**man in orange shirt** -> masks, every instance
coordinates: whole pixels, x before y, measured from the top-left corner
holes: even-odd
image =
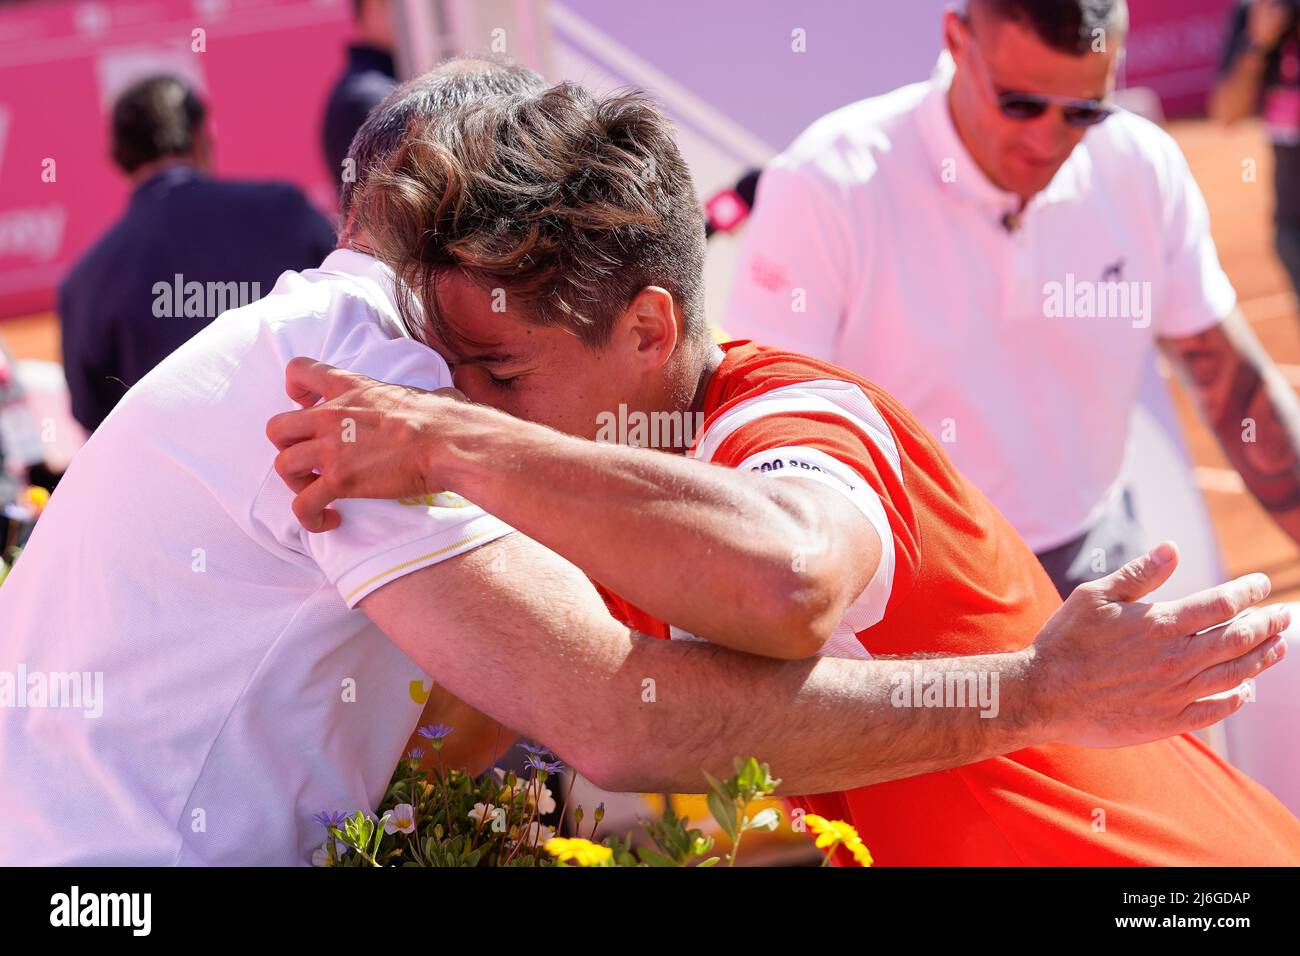
[[[281,449],[276,469],[297,494],[295,513],[310,532],[329,532],[340,520],[327,506],[338,497],[441,499],[450,487],[578,565],[600,584],[612,612],[631,626],[659,637],[712,642],[776,658],[909,656],[915,664],[894,674],[893,707],[967,709],[975,721],[999,719],[998,674],[951,666],[951,656],[1022,650],[1060,605],[1055,590],[1028,547],[907,411],[873,384],[824,362],[746,342],[713,345],[702,315],[703,228],[692,184],[663,117],[640,95],[597,99],[563,84],[545,92],[481,101],[411,131],[396,158],[369,176],[356,211],[355,237],[405,281],[407,326],[452,364],[459,396],[391,386],[302,358],[289,364],[288,391],[305,409],[272,418],[267,433]],[[1115,726],[933,773],[953,743],[942,734],[904,742],[913,770],[901,772],[890,754],[862,755],[893,766],[886,783],[800,800],[801,806],[851,821],[882,864],[1300,864],[1300,823],[1271,796],[1188,734],[1241,705],[1240,683],[1282,658],[1285,611],[1261,611],[1213,633],[1219,659],[1209,667],[1173,653],[1149,676],[1153,699],[1170,678],[1192,701],[1161,741]],[[1051,688],[1063,713],[1088,713],[1092,687]],[[1167,578],[1174,554],[1166,545],[1152,559]],[[1158,621],[1170,612],[1155,604],[1136,611]],[[943,655],[949,663],[927,671],[927,660]],[[1205,637],[1179,639],[1189,653]]]

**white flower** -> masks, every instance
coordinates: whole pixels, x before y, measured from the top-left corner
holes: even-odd
[[[553,829],[537,821],[532,821],[524,832],[523,841],[526,845],[535,847],[540,846],[555,836]]]
[[[394,806],[384,827],[386,833],[391,834],[399,832],[408,834],[415,831],[414,809],[412,805],[405,803]]]
[[[328,867],[334,865],[330,861],[328,840],[312,852],[311,862],[314,867]],[[343,844],[335,840],[335,848],[334,852],[336,860],[340,860],[346,855],[348,848]]]
[[[536,804],[539,815],[545,815],[555,811],[557,806],[550,789],[538,780],[534,780],[529,787],[527,794],[529,801]]]
[[[491,803],[485,804],[481,802],[477,802],[472,810],[468,814],[469,818],[481,824],[486,820],[494,820],[501,811]]]

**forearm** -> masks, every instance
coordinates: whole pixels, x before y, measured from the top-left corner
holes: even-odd
[[[1238,56],[1229,70],[1215,87],[1210,97],[1209,112],[1212,118],[1221,123],[1232,123],[1251,115],[1256,109],[1266,67],[1266,59],[1262,52],[1248,49]]]
[[[643,792],[701,792],[706,785],[705,771],[719,778],[732,772],[733,758],[753,756],[770,763],[785,795],[847,789],[965,765],[1053,739],[1032,684],[1033,656],[1012,654],[959,658],[856,661],[826,658],[805,662],[781,662],[736,654],[720,647],[641,639],[630,647],[623,665],[607,676],[606,697],[616,705],[610,726],[620,728],[608,750],[598,752],[596,772],[607,788]],[[946,676],[953,686],[984,688],[983,706],[972,691],[964,706],[921,706],[923,689],[932,685],[942,688]]]
[[[1264,509],[1294,539],[1300,542],[1300,400],[1238,313],[1213,330],[1178,342],[1175,346],[1204,415],[1227,458]]]
[[[584,441],[473,406],[458,421],[451,439],[440,443],[436,469],[450,487],[584,570],[587,574],[648,613],[721,644],[758,653],[793,656],[782,643],[792,588],[814,586],[815,577],[794,573],[795,566],[821,568],[829,565],[833,529],[821,520],[788,483],[765,480],[656,451]]]
[[[1279,526],[1300,544],[1300,403],[1290,385],[1279,374],[1265,374],[1244,385],[1255,393],[1253,399],[1242,398],[1238,406],[1215,430],[1223,450],[1251,493]],[[1244,440],[1243,435],[1254,426],[1253,441]]]
[[[582,573],[522,536],[513,535],[400,579],[366,596],[361,606],[396,643],[449,693],[555,752],[594,782],[609,789],[694,792],[704,786],[703,771],[726,775],[735,756],[754,756],[771,763],[787,794],[848,788],[961,765],[1061,737],[1063,717],[1034,647],[1013,655],[908,661],[830,659],[789,662],[749,655],[698,642],[660,641],[638,636],[610,617]],[[961,703],[946,695],[940,707],[920,693],[940,670],[954,670],[984,692]]]

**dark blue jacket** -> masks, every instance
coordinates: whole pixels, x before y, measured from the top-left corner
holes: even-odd
[[[89,430],[96,428],[129,387],[223,311],[268,294],[282,272],[316,267],[335,246],[335,230],[294,185],[216,180],[193,168],[179,166],[164,170],[137,186],[123,215],[75,265],[59,289],[58,302],[64,362],[74,417]]]
[[[353,44],[348,47],[347,65],[332,89],[327,102],[322,127],[322,143],[325,160],[334,181],[339,184],[343,171],[342,164],[347,155],[353,137],[370,113],[397,85],[393,55],[382,49],[363,44]]]

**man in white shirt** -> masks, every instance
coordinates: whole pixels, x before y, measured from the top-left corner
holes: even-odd
[[[946,51],[932,79],[848,106],[816,121],[762,176],[723,324],[730,333],[812,354],[852,369],[897,395],[941,441],[962,472],[993,500],[1037,553],[1062,593],[1131,556],[1141,541],[1121,474],[1128,425],[1143,369],[1157,343],[1188,374],[1193,392],[1233,466],[1283,530],[1300,539],[1300,404],[1241,316],[1211,239],[1206,205],[1175,142],[1154,124],[1107,104],[1127,24],[1125,0],[970,0],[965,11],[944,14]]]
[[[1194,714],[1240,707],[1240,697],[1200,705],[1186,678],[1162,665],[1178,653],[1196,673],[1237,666],[1246,646],[1223,643],[1246,631],[1272,637],[1285,618],[1266,614],[1193,642],[1185,637],[1264,598],[1268,580],[1257,574],[1180,603],[1137,605],[1173,569],[1170,551],[1134,563],[1058,610],[1026,651],[929,660],[929,668],[971,667],[999,675],[999,720],[982,720],[973,709],[891,707],[894,676],[912,668],[909,661],[763,659],[701,643],[642,640],[610,616],[595,589],[576,568],[454,494],[430,487],[420,499],[343,501],[344,527],[314,536],[300,529],[263,428],[267,419],[294,406],[284,392],[285,366],[298,354],[426,390],[450,386],[449,368],[433,350],[407,336],[399,317],[393,273],[363,252],[368,237],[344,226],[345,243],[316,270],[284,274],[268,297],[220,317],[133,387],[73,462],[0,596],[0,864],[305,864],[326,835],[316,815],[374,808],[422,711],[408,690],[427,675],[471,706],[549,746],[595,782],[613,790],[699,790],[704,772],[723,773],[738,754],[769,760],[786,793],[831,791],[956,766],[1053,740],[1132,741],[1167,736]],[[400,89],[374,113],[352,144],[360,181],[394,149],[408,125],[471,99],[535,88],[542,80],[526,69],[460,62]]]

